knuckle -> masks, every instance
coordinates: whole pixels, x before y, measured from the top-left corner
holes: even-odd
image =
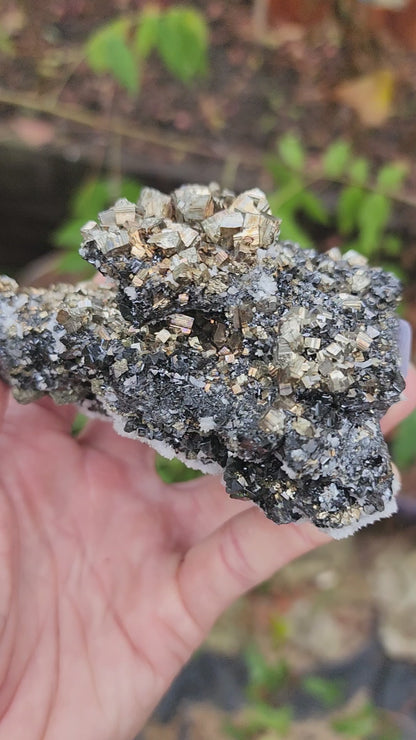
[[[244,591],[254,586],[257,581],[256,573],[245,552],[243,543],[235,530],[233,520],[230,520],[225,530],[219,549],[220,556],[223,567],[232,580],[240,590]]]

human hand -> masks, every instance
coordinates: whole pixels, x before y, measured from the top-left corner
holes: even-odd
[[[130,740],[141,727],[181,667],[199,645],[221,612],[238,596],[270,576],[275,570],[329,539],[309,524],[275,526],[252,504],[229,500],[218,479],[208,476],[185,484],[165,485],[155,473],[154,454],[146,445],[117,436],[107,422],[92,421],[77,439],[70,435],[75,409],[55,406],[47,399],[28,406],[19,406],[0,382],[0,740]],[[407,400],[396,406],[385,418],[386,432],[416,405],[416,373],[412,369],[408,377]]]

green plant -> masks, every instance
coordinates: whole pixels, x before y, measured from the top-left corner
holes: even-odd
[[[293,681],[307,693],[317,699],[324,708],[330,709],[342,703],[345,697],[344,684],[340,681],[335,681],[312,675],[297,680],[291,672],[287,663],[281,659],[273,663],[267,660],[254,644],[250,644],[245,653],[245,659],[248,671],[247,704],[244,709],[226,723],[224,730],[227,735],[235,740],[265,740],[286,737],[291,730],[293,719],[293,709],[287,702],[276,706],[287,694],[287,690]],[[370,702],[366,702],[356,709],[348,711],[344,708],[327,718],[335,737],[353,738],[357,740],[400,740],[400,734],[391,715]]]
[[[169,460],[157,454],[156,459],[156,470],[161,478],[168,483],[172,483],[188,481],[200,477],[202,473],[187,467],[186,465],[175,458],[171,460]]]
[[[136,182],[129,179],[124,179],[115,187],[112,178],[89,178],[78,187],[71,199],[68,218],[64,222],[54,233],[54,244],[63,250],[63,256],[58,265],[59,271],[67,273],[75,273],[85,278],[91,277],[95,272],[94,268],[83,260],[78,254],[81,238],[80,229],[88,221],[97,218],[99,212],[105,209],[118,197],[125,197],[133,202],[137,201],[140,191],[140,185]]]
[[[344,694],[343,684],[339,681],[324,679],[322,677],[310,675],[304,678],[302,682],[302,687],[304,691],[314,698],[324,706],[329,708],[338,704],[342,701]]]
[[[15,56],[15,50],[14,45],[8,33],[0,26],[0,54],[7,56]]]
[[[415,446],[416,428],[416,413],[414,410],[399,426],[396,431],[391,445],[393,460],[400,469],[405,469],[411,466],[416,460],[416,450]]]
[[[77,413],[77,414],[72,424],[71,432],[72,436],[77,437],[83,430],[88,422],[88,417],[81,413]]]
[[[355,740],[400,740],[401,734],[397,728],[385,712],[369,702],[358,710],[332,720],[331,725],[333,730],[340,736],[344,738],[352,738]]]
[[[290,626],[287,620],[278,613],[274,613],[270,618],[270,629],[271,637],[275,646],[280,647],[286,642],[288,637],[290,633]]]
[[[292,720],[292,708],[286,705],[276,707],[269,703],[276,699],[276,693],[286,686],[290,678],[289,668],[285,660],[280,659],[271,664],[253,642],[246,649],[244,656],[248,672],[247,691],[248,704],[235,721],[227,723],[225,730],[229,736],[238,740],[251,740],[258,737],[258,732],[271,732],[273,737],[285,737],[289,731]]]
[[[311,246],[312,241],[304,223],[309,222],[327,227],[337,234],[345,249],[353,248],[371,259],[381,262],[397,257],[402,247],[400,238],[388,230],[393,204],[403,186],[409,168],[402,162],[388,163],[375,171],[367,158],[355,156],[348,142],[341,140],[334,141],[313,163],[308,158],[300,139],[292,133],[287,133],[278,140],[276,152],[266,160],[266,164],[273,177],[276,188],[269,196],[273,213],[282,218],[282,237],[297,241],[304,247]],[[317,194],[334,183],[340,188],[335,213],[331,211]]]
[[[294,134],[288,133],[281,137],[277,143],[277,153],[266,159],[266,164],[274,179],[277,189],[269,194],[269,200],[273,213],[282,219],[281,235],[283,239],[290,239],[298,242],[303,246],[307,247],[311,246],[311,239],[302,226],[299,216],[306,215],[314,222],[326,224],[328,220],[328,215],[327,211],[319,199],[310,189],[310,184],[306,175],[306,153],[300,141]]]
[[[274,694],[288,682],[289,678],[289,669],[285,660],[280,659],[272,663],[266,660],[264,656],[261,652],[254,644],[250,644],[247,648],[244,656],[248,672],[248,679],[247,694],[249,699],[255,701],[263,701]]]
[[[111,74],[115,80],[133,96],[139,92],[144,66],[150,54],[156,52],[167,70],[182,83],[187,84],[199,76],[205,75],[208,68],[208,28],[204,17],[196,8],[180,5],[162,9],[154,5],[148,5],[138,14],[116,19],[96,30],[88,39],[85,46],[86,58],[91,69],[98,74]]]

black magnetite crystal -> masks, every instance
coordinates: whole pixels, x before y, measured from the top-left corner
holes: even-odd
[[[73,403],[111,418],[118,432],[143,439],[164,454],[178,454],[192,466],[223,474],[227,491],[234,497],[253,499],[275,523],[309,520],[338,537],[395,511],[394,480],[389,455],[380,431],[379,420],[405,387],[400,371],[396,309],[400,291],[398,279],[379,268],[369,267],[365,258],[352,250],[343,255],[335,248],[322,255],[279,240],[279,220],[272,217],[265,195],[257,188],[237,196],[218,188],[193,185],[181,187],[170,196],[145,188],[137,205],[121,200],[83,228],[81,255],[114,281],[111,285],[57,285],[49,290],[21,288],[10,278],[0,279],[0,374],[10,385],[17,400],[26,403],[48,393],[58,403]]]

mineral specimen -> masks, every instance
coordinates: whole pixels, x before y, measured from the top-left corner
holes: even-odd
[[[395,277],[369,265],[364,257],[352,250],[343,255],[335,248],[322,254],[279,239],[279,220],[273,217],[264,193],[255,188],[240,195],[211,186],[187,185],[168,196],[145,187],[136,205],[123,199],[82,228],[81,255],[112,281],[106,284],[57,285],[49,290],[18,287],[9,277],[0,280],[0,375],[11,387],[16,399],[25,404],[47,393],[58,403],[72,403],[111,419],[118,433],[142,439],[167,456],[178,455],[191,466],[222,475],[230,496],[255,501],[275,523],[309,520],[338,538],[395,511],[395,482],[387,449],[378,422],[389,406],[398,400],[405,385],[400,370],[396,310],[400,286]]]

